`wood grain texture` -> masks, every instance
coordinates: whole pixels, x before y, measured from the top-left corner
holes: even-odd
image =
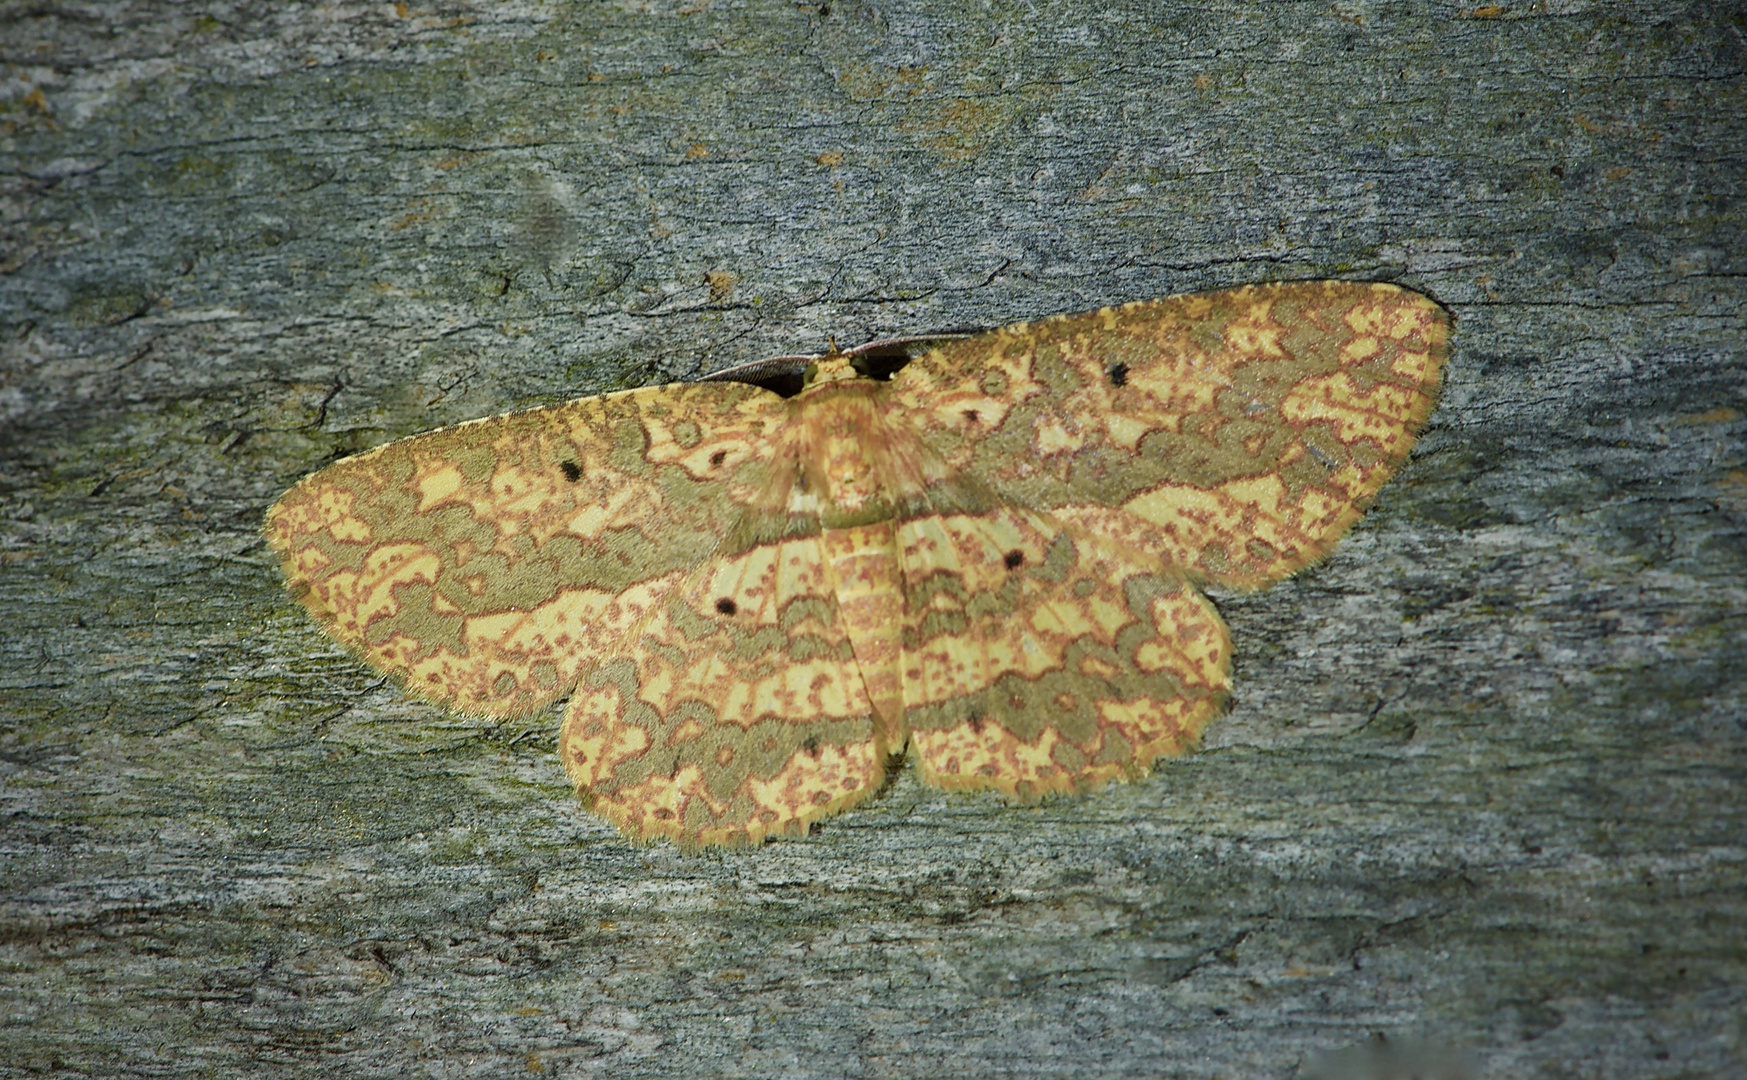
[[[0,882],[0,1075],[405,1074],[1294,1077],[1378,1032],[1469,1050],[1479,1077],[1723,1077],[1747,1068],[1743,763],[1747,368],[1742,329],[1744,59],[1739,26],[1715,5],[1470,8],[1354,4],[1104,5],[469,5],[241,8],[146,3],[1,9],[0,185]],[[1444,393],[1411,458],[1330,560],[1267,592],[1213,594],[1233,636],[1235,702],[1203,751],[1140,783],[1026,809],[905,781],[811,839],[719,857],[627,848],[572,800],[552,748],[557,714],[496,725],[412,703],[338,648],[320,653],[257,531],[263,509],[302,474],[390,439],[510,409],[691,376],[737,361],[1246,283],[1328,277],[1397,281],[1443,302],[1456,321]]]

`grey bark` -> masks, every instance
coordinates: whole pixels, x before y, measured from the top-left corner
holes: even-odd
[[[1445,1071],[1487,1077],[1719,1077],[1747,1071],[1747,708],[1747,475],[1743,330],[1747,82],[1740,10],[1702,3],[1623,7],[1569,0],[1481,9],[1422,3],[745,3],[264,5],[120,2],[0,5],[0,215],[0,1076],[346,1075],[1295,1077],[1405,1073],[1412,1040]],[[875,337],[975,327],[1168,293],[1317,275],[1391,279],[1434,295],[1458,324],[1446,392],[1411,464],[1329,562],[1262,594],[1215,596],[1236,637],[1236,700],[1201,752],[1135,784],[1029,809],[924,789],[912,777],[806,840],[697,856],[627,845],[573,800],[553,754],[555,712],[496,726],[415,704],[324,639],[283,591],[256,529],[265,506],[302,473],[379,441],[479,415]]]

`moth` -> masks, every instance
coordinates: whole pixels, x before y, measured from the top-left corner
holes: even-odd
[[[1223,707],[1230,684],[1230,637],[1198,583],[1258,589],[1324,557],[1404,459],[1435,402],[1451,324],[1430,299],[1392,285],[1310,280],[1137,302],[898,351],[866,347],[807,359],[791,395],[755,383],[799,366],[780,362],[727,373],[745,379],[647,387],[484,419],[400,440],[328,466],[292,487],[268,512],[265,529],[292,593],[328,633],[418,696],[462,712],[510,718],[567,695],[558,754],[586,804],[636,840],[667,836],[686,849],[797,833],[872,796],[903,757],[914,756],[924,783],[1030,799],[1143,777],[1157,760],[1185,753]]]

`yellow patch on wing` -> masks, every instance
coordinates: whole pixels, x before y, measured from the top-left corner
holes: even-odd
[[[503,717],[535,709],[570,690],[582,668],[621,639],[633,624],[710,552],[697,537],[722,535],[747,511],[745,492],[763,489],[766,463],[740,455],[735,469],[723,458],[716,479],[700,479],[673,465],[633,470],[611,464],[670,441],[665,425],[689,422],[708,446],[750,442],[784,413],[781,399],[751,386],[654,387],[483,420],[399,441],[332,465],[290,489],[269,511],[265,529],[293,591],[329,633],[421,696],[469,712]],[[589,510],[602,505],[618,507],[611,520],[594,519]]]
[[[922,516],[903,525],[905,578],[912,599],[904,662],[910,734],[925,780],[942,787],[995,789],[1022,798],[1085,789],[1110,780],[1142,776],[1157,758],[1184,752],[1221,707],[1228,687],[1229,638],[1212,606],[1162,564],[1036,514],[1002,506],[983,514]]]
[[[567,711],[560,737],[560,758],[592,807],[638,839],[666,835],[685,847],[722,843],[755,843],[767,837],[801,833],[808,824],[868,797],[883,780],[886,748],[877,733],[874,712],[831,581],[822,539],[814,535],[757,543],[739,554],[711,560],[670,596],[624,643],[623,658],[606,662],[584,676]]]
[[[979,411],[977,426],[945,421],[923,427],[922,436],[941,457],[1006,501],[1042,510],[1150,553],[1199,577],[1252,589],[1278,579],[1325,555],[1404,459],[1435,400],[1449,335],[1448,316],[1426,297],[1391,285],[1304,281],[1123,305],[1113,319],[1101,313],[1049,320],[935,348],[893,378],[893,395],[904,407],[924,411],[935,400],[965,401],[982,380],[982,357],[999,343],[1004,381],[1058,390],[1034,394],[996,421]],[[1072,424],[1086,437],[1066,447],[1056,431]]]

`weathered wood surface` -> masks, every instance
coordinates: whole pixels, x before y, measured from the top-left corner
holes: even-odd
[[[0,254],[0,1076],[383,1075],[1292,1077],[1341,1071],[1315,1056],[1381,1035],[1464,1049],[1479,1077],[1702,1077],[1747,1070],[1747,527],[1743,22],[1724,5],[1162,4],[747,3],[246,5],[118,2],[0,5],[4,250]],[[1329,563],[1261,595],[1217,595],[1237,640],[1237,699],[1200,754],[1133,786],[1031,809],[929,791],[910,779],[806,841],[697,857],[627,846],[571,799],[553,755],[554,713],[497,727],[414,705],[324,640],[283,592],[256,530],[264,507],[301,473],[380,440],[508,408],[703,372],[752,358],[1254,281],[1331,275],[1399,280],[1448,304],[1459,327],[1445,395],[1413,463]]]

